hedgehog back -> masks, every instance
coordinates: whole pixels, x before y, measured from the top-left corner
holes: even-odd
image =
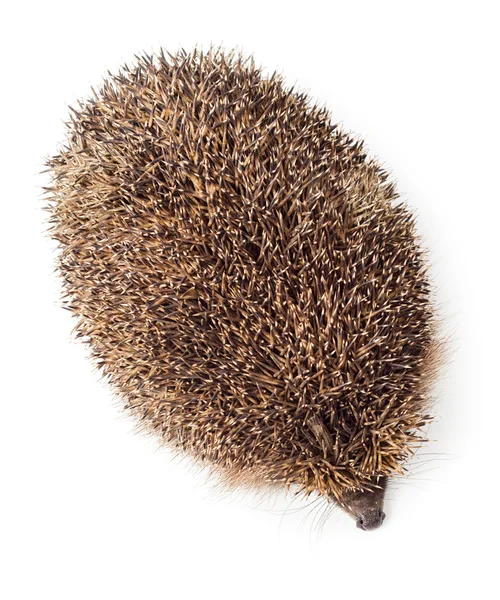
[[[279,75],[264,76],[250,59],[214,52],[143,57],[107,81],[72,113],[66,145],[49,162],[53,178],[49,194],[53,237],[60,243],[59,266],[64,282],[67,305],[77,318],[76,331],[90,346],[93,357],[132,411],[167,442],[215,465],[235,479],[245,475],[263,482],[297,484],[307,493],[314,490],[336,497],[347,487],[360,487],[370,476],[398,474],[420,436],[420,429],[428,419],[426,396],[433,336],[429,283],[412,216],[377,163],[368,159],[361,145],[331,123],[328,111],[312,104],[305,95],[287,89]]]

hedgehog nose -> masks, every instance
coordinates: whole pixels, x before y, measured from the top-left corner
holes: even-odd
[[[373,509],[366,512],[358,518],[356,523],[357,527],[366,531],[375,529],[381,526],[385,518],[385,513],[380,509]]]

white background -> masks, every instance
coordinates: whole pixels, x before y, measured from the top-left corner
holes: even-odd
[[[307,598],[498,598],[500,393],[498,360],[500,344],[498,288],[499,168],[499,54],[497,2],[421,1],[316,2],[107,1],[10,3],[2,8],[0,103],[1,107],[1,297],[2,381],[0,427],[0,598],[11,599]],[[68,115],[68,106],[137,52],[212,43],[243,49],[272,72],[275,68],[332,110],[333,119],[365,139],[368,147],[392,172],[401,192],[419,216],[419,227],[430,249],[445,333],[453,335],[451,360],[436,389],[436,421],[428,432],[434,441],[424,448],[409,480],[394,482],[388,492],[385,526],[375,532],[360,532],[349,518],[336,511],[319,531],[321,512],[284,494],[273,497],[222,493],[195,468],[139,434],[86,359],[86,349],[72,340],[70,315],[60,307],[52,243],[45,237],[41,196],[43,160],[63,141],[63,121]]]

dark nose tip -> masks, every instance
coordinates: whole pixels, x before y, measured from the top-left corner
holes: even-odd
[[[366,512],[358,518],[356,523],[357,527],[366,531],[375,529],[381,526],[385,518],[385,513],[380,509],[374,509]]]

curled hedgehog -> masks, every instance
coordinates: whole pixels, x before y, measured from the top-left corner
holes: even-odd
[[[405,473],[407,461],[424,439],[423,428],[430,421],[429,390],[437,366],[435,320],[426,257],[416,233],[415,220],[378,163],[366,155],[362,145],[331,122],[329,111],[312,103],[307,95],[288,89],[279,75],[266,76],[250,57],[213,50],[137,57],[134,65],[108,77],[95,93],[71,112],[65,145],[47,163],[52,179],[47,191],[51,235],[59,244],[58,268],[63,280],[66,305],[77,318],[75,333],[89,344],[93,358],[129,410],[167,444],[195,457],[232,484],[280,485],[309,495],[315,493],[340,506],[366,531],[382,524],[384,492],[389,478]]]

